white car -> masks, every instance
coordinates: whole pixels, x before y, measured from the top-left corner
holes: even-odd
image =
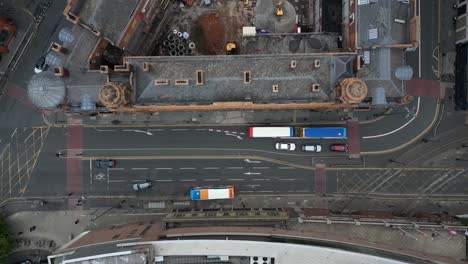
[[[294,151],[296,149],[296,145],[293,143],[276,143],[275,146],[276,149],[279,150],[287,150]]]
[[[322,146],[320,145],[303,145],[302,148],[303,151],[308,152],[321,152],[322,150]]]

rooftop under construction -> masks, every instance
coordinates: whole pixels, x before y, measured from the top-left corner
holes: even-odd
[[[369,3],[369,1],[292,1],[268,0],[246,1],[229,0],[225,1],[151,1],[147,0],[111,1],[69,0],[63,14],[70,22],[70,28],[64,28],[56,42],[52,43],[46,58],[50,70],[35,75],[29,86],[29,94],[34,104],[42,108],[57,108],[74,112],[133,112],[280,109],[313,109],[324,110],[359,107],[390,106],[408,102],[411,98],[405,94],[405,81],[412,78],[412,69],[405,65],[405,52],[417,47],[418,18],[415,12],[415,1],[382,1]]]

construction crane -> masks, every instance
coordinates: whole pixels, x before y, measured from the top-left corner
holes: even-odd
[[[284,2],[284,0],[274,0],[275,8],[275,12],[276,16],[283,16],[284,12],[282,7]]]

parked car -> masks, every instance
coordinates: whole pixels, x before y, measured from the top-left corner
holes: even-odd
[[[17,29],[11,17],[8,17],[0,16],[0,54],[7,53],[11,50],[9,48],[15,36]]]
[[[279,142],[275,144],[275,148],[278,150],[286,150],[293,151],[297,148],[296,147],[294,143],[281,143]]]
[[[307,144],[306,145],[302,145],[302,150],[306,152],[321,152],[322,150],[322,146],[318,144],[317,145]]]
[[[348,152],[348,145],[346,144],[333,144],[331,145],[330,146],[330,150],[336,152]]]
[[[150,180],[146,180],[146,181],[133,184],[133,186],[132,186],[134,191],[139,191],[145,189],[151,188],[152,186],[152,182]]]
[[[41,56],[38,60],[35,65],[34,72],[36,73],[40,73],[44,71],[45,69],[46,71],[47,66],[48,66],[46,62],[46,58],[43,56]]]
[[[116,161],[114,160],[95,160],[95,164],[96,168],[111,168],[116,166]]]

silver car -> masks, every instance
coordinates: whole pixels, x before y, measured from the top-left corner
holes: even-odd
[[[152,182],[150,180],[146,180],[146,181],[133,184],[133,186],[132,186],[134,191],[139,191],[145,189],[151,188],[152,186]]]

